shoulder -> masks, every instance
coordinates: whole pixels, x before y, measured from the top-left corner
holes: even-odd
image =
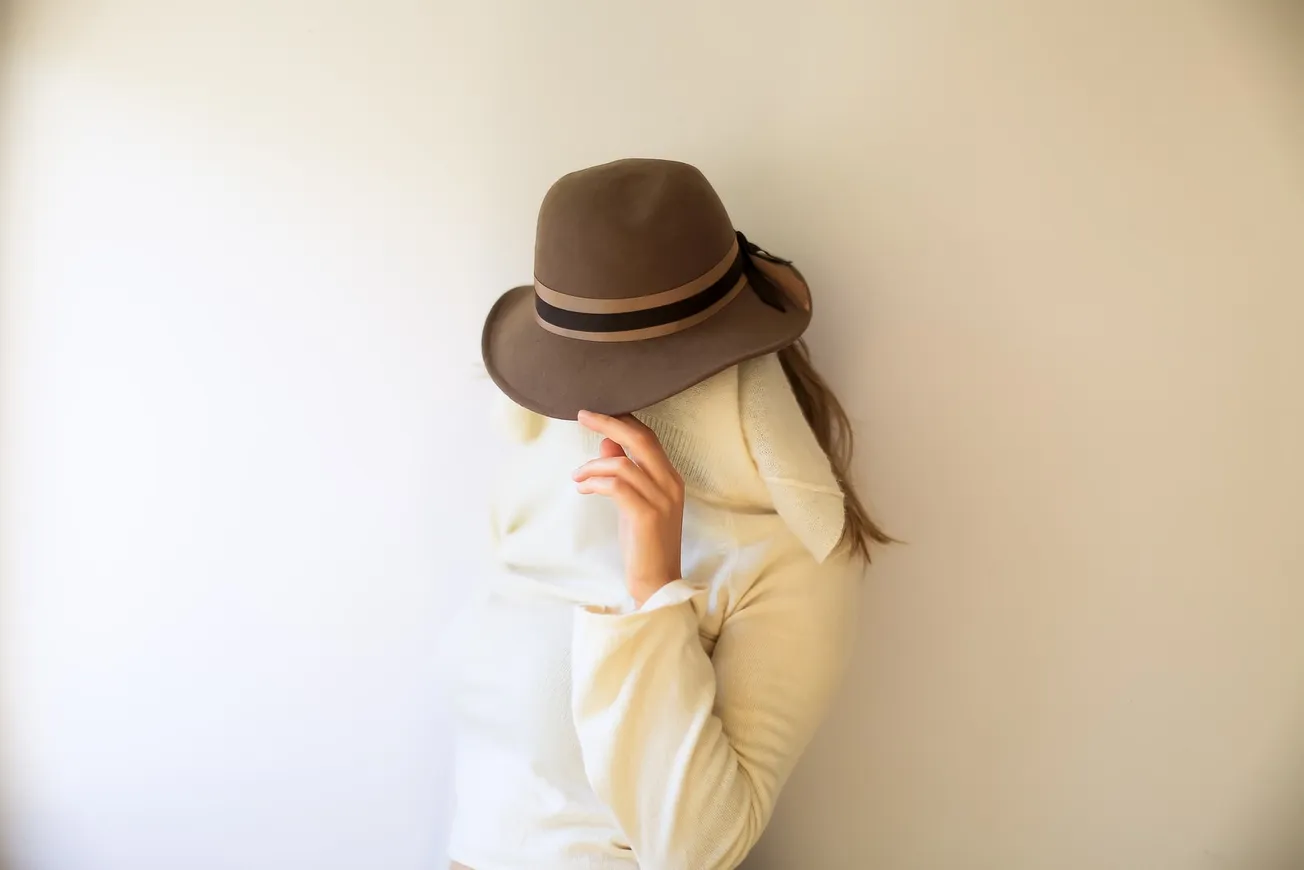
[[[751,607],[769,601],[804,609],[849,606],[856,596],[864,570],[863,562],[852,555],[847,547],[841,545],[823,559],[817,559],[776,515],[745,517],[746,523],[736,523],[735,545],[734,588],[736,609]]]
[[[862,571],[859,560],[840,550],[819,562],[805,550],[793,548],[762,570],[725,616],[716,646],[717,666],[729,668],[732,663],[749,662],[741,669],[755,671],[758,664],[768,675],[765,679],[783,682],[785,697],[795,697],[797,682],[808,698],[825,698],[834,690],[854,646],[860,619],[860,592]]]
[[[758,580],[763,578],[826,577],[842,577],[849,574],[858,576],[862,570],[861,560],[852,557],[846,545],[835,546],[824,559],[817,557],[814,551],[789,526],[786,520],[775,511],[751,513],[730,513],[730,536],[738,557],[738,568]]]

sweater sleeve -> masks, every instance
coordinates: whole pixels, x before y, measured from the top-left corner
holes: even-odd
[[[640,610],[620,615],[581,609],[576,616],[573,641],[573,711],[587,777],[596,792],[612,811],[641,866],[663,870],[715,870],[739,865],[768,823],[780,789],[824,715],[844,668],[854,632],[858,571],[839,555],[818,566],[805,554],[764,573],[725,620],[712,656],[706,655],[699,638],[693,588],[678,580],[652,595]]]

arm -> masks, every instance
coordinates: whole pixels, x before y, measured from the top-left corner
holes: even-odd
[[[779,790],[823,717],[843,670],[854,631],[859,571],[838,554],[819,566],[803,551],[761,575],[725,622],[711,658],[701,648],[691,589],[682,580],[668,584],[652,595],[640,610],[621,615],[584,611],[577,613],[573,642],[573,712],[588,778],[627,836],[641,865],[666,870],[712,870],[737,867],[757,840],[770,818]]]

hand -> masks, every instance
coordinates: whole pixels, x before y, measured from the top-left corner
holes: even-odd
[[[620,511],[619,538],[625,565],[627,589],[639,607],[661,587],[681,577],[681,547],[684,505],[684,485],[652,430],[632,416],[612,417],[581,410],[579,424],[606,437],[600,444],[600,456],[577,469],[573,475],[580,493],[602,495],[612,499]]]

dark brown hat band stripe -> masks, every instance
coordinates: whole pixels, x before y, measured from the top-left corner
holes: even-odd
[[[711,310],[738,289],[745,273],[747,253],[735,247],[736,254],[724,274],[697,293],[667,304],[637,310],[603,313],[569,310],[549,303],[536,291],[535,303],[537,319],[544,328],[576,338],[590,337],[594,340],[622,340],[613,334],[636,333],[642,338],[648,329],[662,335],[675,331],[675,326],[682,323],[684,327],[700,321],[700,316]]]
[[[634,311],[655,308],[682,300],[702,292],[722,278],[737,258],[740,245],[737,236],[729,249],[711,269],[688,283],[667,290],[641,296],[618,298],[594,298],[569,295],[550,288],[535,278],[535,295],[554,307],[569,311],[606,314]]]

